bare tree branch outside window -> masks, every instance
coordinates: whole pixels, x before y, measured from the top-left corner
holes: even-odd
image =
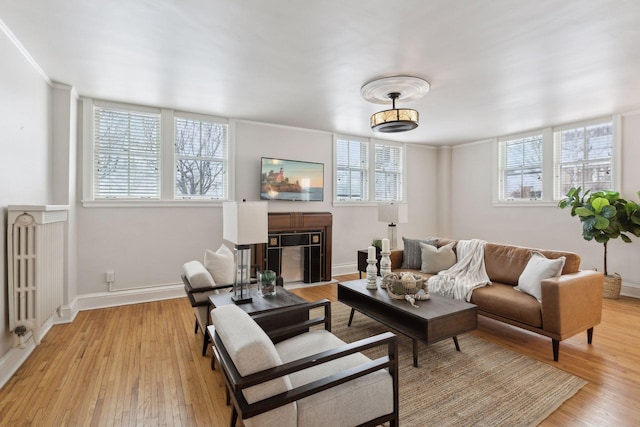
[[[224,177],[226,172],[227,138],[227,125],[210,122],[180,118],[175,118],[176,186],[176,197],[192,197],[221,199],[226,197],[226,187]]]

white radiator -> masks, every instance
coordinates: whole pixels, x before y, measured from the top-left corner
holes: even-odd
[[[66,226],[68,206],[60,205],[45,205],[41,206],[8,206],[7,248],[8,266],[9,328],[19,339],[19,343],[23,347],[27,332],[31,331],[34,342],[37,346],[45,332],[42,328],[56,311],[61,315],[64,293]]]

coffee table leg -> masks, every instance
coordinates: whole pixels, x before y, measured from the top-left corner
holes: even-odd
[[[417,368],[418,366],[418,351],[417,346],[418,344],[416,339],[412,339],[413,343],[413,366]]]
[[[457,336],[454,336],[453,339],[455,346],[457,351],[460,351],[460,347],[458,341]]]
[[[354,307],[353,309],[352,307],[350,314],[348,324],[348,326],[351,326],[355,311]]]

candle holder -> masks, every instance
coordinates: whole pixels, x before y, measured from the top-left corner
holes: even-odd
[[[380,269],[380,274],[383,278],[383,280],[386,275],[391,274],[391,262],[389,257],[390,253],[391,252],[387,251],[385,252],[381,252]],[[385,289],[385,285],[384,280],[381,283],[381,287]]]
[[[377,259],[367,259],[368,264],[366,269],[366,273],[367,281],[366,289],[374,290],[377,289]]]

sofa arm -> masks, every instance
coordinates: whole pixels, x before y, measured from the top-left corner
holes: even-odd
[[[389,256],[391,263],[391,268],[392,270],[401,268],[403,263],[403,250],[392,250]]]
[[[541,302],[543,329],[555,339],[562,340],[594,326],[600,323],[601,319],[604,277],[602,273],[594,271],[584,270],[575,273],[562,275],[554,278],[543,280],[541,286],[542,304]]]

